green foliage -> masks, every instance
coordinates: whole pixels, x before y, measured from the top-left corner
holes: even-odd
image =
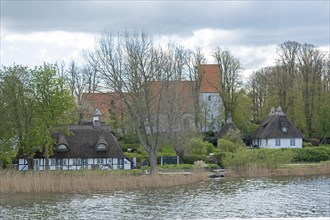
[[[196,161],[201,160],[207,162],[208,162],[209,159],[208,158],[206,155],[185,155],[182,159],[184,163],[188,164],[192,164]]]
[[[208,167],[208,166],[204,161],[200,160],[197,160],[199,161],[195,161],[193,167],[195,169],[204,169]]]
[[[221,152],[230,152],[234,153],[241,149],[244,149],[245,147],[243,143],[233,143],[232,141],[225,139],[220,139],[218,142],[218,148],[219,148]]]
[[[192,138],[189,143],[188,146],[188,155],[207,155],[208,151],[208,149],[213,149],[213,145],[210,143],[206,142],[199,138]]]
[[[173,170],[178,169],[190,169],[194,166],[191,164],[165,164],[167,165],[163,165],[159,166],[159,168],[164,169],[175,169]]]
[[[163,146],[160,151],[161,152],[157,154],[160,156],[176,156],[176,153],[172,147],[168,144],[164,146]]]
[[[234,168],[232,169],[253,166],[259,166],[269,168],[276,168],[282,164],[289,163],[293,160],[294,154],[290,152],[280,149],[265,149],[249,150],[243,149],[245,150],[240,150],[235,153],[226,153],[223,158],[222,164],[227,168]]]
[[[330,147],[307,147],[303,148],[287,149],[294,153],[294,156],[293,161],[296,162],[318,162],[323,161],[330,160]]]

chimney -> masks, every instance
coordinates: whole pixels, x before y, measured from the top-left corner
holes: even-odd
[[[100,116],[104,115],[103,114],[102,111],[98,108],[97,107],[93,115],[93,125],[95,126],[99,126],[101,124],[100,121]]]

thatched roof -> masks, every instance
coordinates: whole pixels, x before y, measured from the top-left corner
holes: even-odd
[[[51,157],[72,158],[103,158],[107,157],[118,158],[125,158],[125,156],[115,137],[112,133],[110,127],[102,123],[94,124],[90,122],[86,123],[77,125],[72,125],[68,126],[69,135],[65,134],[60,131],[56,132],[53,136],[56,142],[55,146],[54,155]],[[68,149],[67,151],[61,151],[57,150],[57,147],[62,144],[66,145]],[[101,150],[96,147],[100,144],[106,145],[106,150]]]
[[[289,121],[285,114],[282,110],[280,106],[275,113],[275,111],[273,107],[270,113],[264,120],[257,129],[252,135],[252,138],[302,138],[303,136],[299,130],[293,125],[291,121]]]
[[[236,126],[232,120],[232,118],[230,114],[229,114],[228,118],[225,124],[218,133],[215,134],[215,137],[219,139],[220,138],[221,138],[225,135],[231,130],[235,131],[239,131],[239,130]]]

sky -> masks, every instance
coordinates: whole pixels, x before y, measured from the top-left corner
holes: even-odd
[[[33,1],[25,0],[0,0],[0,38],[0,65],[9,66],[14,64],[20,64],[32,67],[41,65],[45,62],[50,63],[75,60],[79,63],[83,63],[81,56],[83,50],[92,50],[95,45],[95,39],[104,31],[118,32],[143,30],[157,38],[168,39],[188,49],[194,50],[200,47],[205,54],[209,63],[215,63],[210,54],[217,47],[229,50],[235,57],[239,59],[243,68],[242,75],[246,77],[254,71],[264,67],[274,65],[277,57],[276,49],[278,45],[287,41],[296,41],[300,43],[309,43],[317,46],[323,51],[330,52],[330,0],[301,0],[283,0],[271,1],[263,0],[249,1],[245,0],[237,1],[155,1],[132,1],[64,0],[37,0]]]

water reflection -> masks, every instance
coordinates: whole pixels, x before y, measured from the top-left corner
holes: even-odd
[[[313,178],[267,178],[233,179],[225,178],[187,186],[162,189],[121,191],[91,194],[40,194],[28,195],[24,194],[12,195],[1,195],[0,202],[0,219],[165,219],[228,218],[241,218],[268,217],[272,218],[285,217],[330,217],[330,177],[315,177]]]

